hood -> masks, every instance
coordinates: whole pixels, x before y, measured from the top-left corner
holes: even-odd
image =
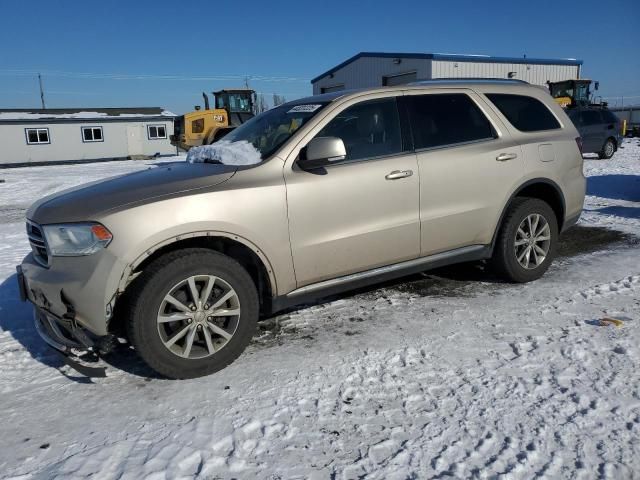
[[[146,170],[78,186],[43,198],[30,207],[27,213],[27,218],[39,224],[64,223],[97,220],[100,215],[112,210],[131,205],[146,203],[172,195],[182,194],[217,185],[231,178],[237,170],[237,167],[218,164],[192,164],[187,162],[155,167]]]

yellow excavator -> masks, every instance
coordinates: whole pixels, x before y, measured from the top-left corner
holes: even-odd
[[[171,143],[185,151],[195,146],[210,144],[220,139],[236,127],[251,119],[254,115],[255,92],[250,89],[224,89],[214,92],[214,108],[211,108],[207,94],[203,92],[204,104],[203,110],[196,106],[195,110],[177,118],[174,125],[174,133],[171,137]]]

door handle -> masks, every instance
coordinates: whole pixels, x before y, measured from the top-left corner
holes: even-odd
[[[399,171],[401,170],[394,170],[385,176],[385,179],[389,180],[393,180],[405,178],[409,177],[413,175],[413,171],[411,170]]]
[[[511,160],[517,158],[517,154],[515,153],[500,153],[496,158],[497,161],[502,161],[500,162]]]

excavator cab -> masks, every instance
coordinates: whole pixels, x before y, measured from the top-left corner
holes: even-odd
[[[564,108],[571,108],[590,105],[591,101],[591,95],[590,88],[592,81],[588,79],[575,79],[548,83],[550,93],[557,103]],[[595,88],[598,89],[598,82],[595,82]]]
[[[227,113],[229,121],[229,126],[237,127],[248,120],[253,117],[254,95],[254,91],[247,89],[227,89],[214,92],[216,109],[224,109]]]

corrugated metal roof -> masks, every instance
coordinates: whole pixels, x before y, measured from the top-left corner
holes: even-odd
[[[575,59],[551,59],[520,57],[501,57],[482,55],[456,54],[436,53],[400,53],[378,52],[361,52],[311,80],[311,84],[355,61],[360,58],[367,57],[390,58],[413,58],[437,60],[468,62],[499,63],[533,64],[546,65],[582,65],[584,61]]]

